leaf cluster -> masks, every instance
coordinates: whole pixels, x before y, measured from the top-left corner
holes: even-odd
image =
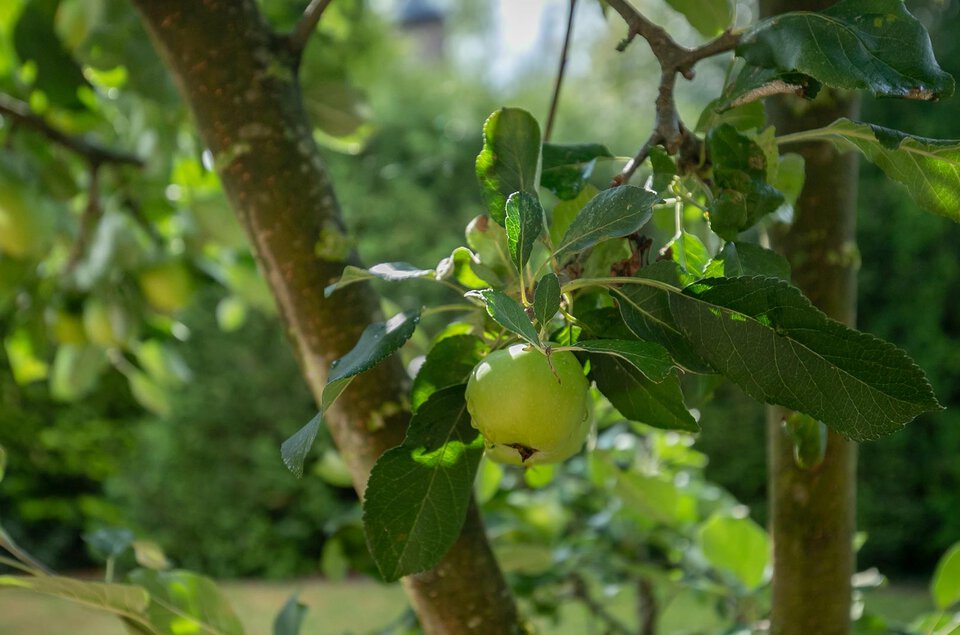
[[[948,95],[953,83],[924,52],[925,30],[901,7],[865,24],[849,0],[822,14],[789,14],[781,20],[761,22],[740,38],[736,54],[747,61],[701,118],[705,151],[698,166],[681,166],[659,149],[650,149],[646,186],[624,184],[600,191],[588,182],[596,162],[616,160],[608,149],[595,143],[565,146],[542,144],[538,122],[526,111],[503,107],[486,120],[476,170],[488,214],[468,226],[468,243],[431,270],[399,262],[348,272],[326,292],[360,280],[430,280],[459,291],[461,303],[438,308],[464,314],[441,335],[422,366],[429,379],[415,380],[417,414],[407,440],[376,465],[368,488],[365,520],[373,556],[388,580],[432,566],[455,539],[477,459],[461,448],[473,447],[477,434],[462,425],[465,410],[454,395],[482,351],[494,350],[519,339],[549,356],[555,350],[575,350],[601,394],[628,420],[659,428],[696,432],[700,425],[685,405],[680,378],[692,374],[722,375],[762,402],[786,406],[804,414],[815,432],[825,426],[859,442],[892,433],[921,413],[940,408],[924,375],[901,349],[829,319],[789,284],[789,266],[781,257],[750,240],[767,223],[789,220],[803,183],[803,162],[798,155],[780,154],[780,144],[825,137],[857,149],[911,189],[920,203],[938,213],[948,214],[960,181],[950,165],[951,142],[936,142],[843,120],[823,129],[779,137],[754,110],[742,117],[746,94],[773,80],[872,89],[887,95],[916,97],[917,82],[928,81],[932,96]],[[867,71],[870,81],[860,81],[864,65],[844,65],[797,33],[814,25],[851,38],[887,66]],[[364,338],[348,358],[362,359],[361,371],[398,348],[411,334],[412,314],[400,314],[390,324],[370,328],[395,337]],[[652,264],[648,223],[662,210],[674,212],[674,234]],[[821,433],[801,434],[797,427],[798,460],[809,467],[819,461]],[[284,446],[287,463],[301,466],[316,419]],[[459,489],[411,488],[409,498],[390,485],[423,470],[423,483],[444,482]],[[433,521],[432,530],[420,529],[424,516],[407,517],[410,509],[435,511],[442,508],[456,517]],[[912,44],[920,52],[908,57],[877,35]],[[696,234],[684,227],[690,209],[708,223]],[[333,399],[342,390],[344,377],[335,366],[328,388]],[[430,420],[445,442],[427,441],[421,426]],[[434,402],[426,386],[436,386],[446,398]],[[432,377],[444,365],[454,375]],[[790,44],[774,51],[773,40]],[[928,176],[945,169],[942,180]]]

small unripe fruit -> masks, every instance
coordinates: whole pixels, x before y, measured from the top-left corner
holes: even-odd
[[[172,260],[158,263],[141,270],[138,276],[138,282],[142,292],[149,305],[157,311],[164,313],[173,313],[185,307],[192,300],[195,288],[193,278],[188,268],[183,262]]]
[[[473,425],[484,436],[488,456],[498,462],[526,466],[560,462],[579,452],[590,428],[588,383],[575,356],[567,351],[552,353],[549,364],[544,353],[525,344],[517,344],[487,355],[471,372],[466,389],[467,408],[471,415]]]

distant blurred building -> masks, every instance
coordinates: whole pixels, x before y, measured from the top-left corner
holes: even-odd
[[[398,24],[419,59],[424,62],[432,62],[442,60],[445,54],[446,14],[429,0],[403,0],[400,4],[398,12]]]

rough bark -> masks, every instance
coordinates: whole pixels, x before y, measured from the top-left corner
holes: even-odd
[[[192,113],[202,139],[214,155],[216,168],[228,197],[246,229],[252,248],[273,295],[307,382],[318,402],[330,363],[351,349],[365,326],[378,317],[377,299],[365,285],[353,285],[325,301],[321,289],[341,273],[346,261],[354,261],[329,178],[312,138],[311,128],[303,110],[294,57],[284,39],[269,29],[253,0],[134,0],[162,57]],[[458,542],[435,569],[403,580],[408,594],[427,634],[511,633],[519,629],[515,605],[487,542],[476,506],[472,505]],[[327,425],[352,474],[356,490],[362,495],[371,467],[381,452],[401,442],[408,417],[404,405],[408,379],[398,361],[392,359],[355,380],[327,415]]]
[[[770,408],[768,419],[768,477],[771,528],[774,548],[773,607],[770,632],[776,635],[847,635],[851,630],[851,578],[855,564],[854,547],[857,445],[831,432],[829,436],[825,459],[818,467],[807,470],[795,465],[792,442],[783,431],[782,422],[789,413],[781,408]],[[806,162],[806,184],[797,205],[794,223],[785,231],[773,232],[772,245],[791,262],[794,283],[822,310],[834,319],[853,326],[856,319],[856,281],[857,253],[855,241],[857,162],[856,153],[838,154],[828,142],[792,145],[786,150],[802,154]],[[856,96],[827,90],[814,104],[802,104],[796,99],[780,98],[768,101],[768,115],[779,134],[823,126],[840,117],[855,117],[858,110]],[[821,10],[834,0],[764,0],[760,9],[767,16],[790,10]]]

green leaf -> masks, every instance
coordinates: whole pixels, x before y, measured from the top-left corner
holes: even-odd
[[[420,310],[411,310],[399,313],[385,322],[372,324],[366,328],[355,346],[345,355],[331,364],[328,380],[328,386],[366,371],[376,366],[402,346],[412,335],[420,319]],[[328,403],[325,389],[323,402]]]
[[[503,280],[496,270],[480,262],[475,254],[468,248],[461,246],[454,249],[452,255],[441,260],[436,267],[436,278],[441,280],[451,278],[464,287],[470,289],[479,289],[494,285],[503,285]]]
[[[363,332],[356,345],[343,357],[335,361],[331,365],[327,383],[322,391],[319,413],[297,432],[281,445],[281,456],[286,466],[299,478],[303,473],[303,464],[317,434],[324,413],[346,388],[355,376],[376,366],[400,348],[413,334],[420,319],[420,311],[405,311],[394,316],[385,322],[371,324]]]
[[[134,621],[147,633],[161,633],[146,623],[144,615],[150,600],[148,592],[139,586],[83,581],[71,578],[56,576],[0,576],[0,588],[16,588],[62,599],[84,607],[100,610]]]
[[[556,466],[552,464],[537,465],[524,469],[523,474],[525,484],[532,489],[540,489],[547,486],[553,481],[556,471]]]
[[[362,91],[342,80],[332,79],[307,72],[301,78],[301,91],[303,104],[312,124],[331,137],[346,137],[355,133],[367,120],[363,112],[369,109]],[[305,70],[310,69],[308,64]]]
[[[744,277],[755,276],[774,277],[789,282],[791,274],[790,266],[785,258],[773,251],[752,243],[744,242],[727,242],[713,260],[709,262],[704,272],[706,277]]]
[[[299,601],[297,593],[293,593],[288,600],[275,619],[273,626],[273,635],[299,635],[307,610],[307,606]]]
[[[578,252],[593,246],[604,239],[622,237],[637,231],[651,219],[653,206],[660,198],[656,193],[635,186],[624,185],[602,191],[585,206],[571,223],[556,249],[557,256]]]
[[[57,350],[50,373],[50,393],[54,399],[68,402],[75,401],[86,395],[96,387],[102,370],[107,366],[107,359],[102,349],[98,346],[90,344],[61,344]]]
[[[762,584],[770,557],[769,542],[765,531],[751,519],[714,515],[698,531],[698,541],[705,557],[713,567],[731,574],[750,592]]]
[[[576,348],[588,352],[615,356],[629,363],[644,375],[649,380],[656,383],[664,380],[669,376],[674,366],[672,358],[666,349],[656,343],[636,340],[599,339],[597,340],[581,340],[577,342]]]
[[[535,291],[533,308],[535,317],[541,326],[547,325],[560,308],[561,296],[561,288],[558,277],[554,273],[550,272],[542,277],[537,284]]]
[[[542,154],[542,173],[540,182],[541,186],[555,194],[560,200],[570,200],[576,198],[587,184],[587,180],[592,173],[598,157],[613,157],[612,153],[603,145],[596,144],[563,145],[551,144],[544,144]]]
[[[487,289],[475,293],[485,302],[488,314],[499,324],[538,348],[542,348],[542,344],[535,328],[525,310],[517,301],[498,290]]]
[[[434,393],[444,388],[465,383],[474,366],[489,352],[489,346],[479,338],[469,334],[460,334],[441,339],[431,348],[413,383],[411,391],[411,407],[414,413]]]
[[[549,231],[551,243],[555,245],[559,244],[570,225],[579,213],[600,191],[591,184],[587,184],[573,200],[563,200],[556,204],[551,213]]]
[[[613,239],[604,241],[590,248],[588,252],[583,252],[578,259],[582,264],[581,278],[601,278],[613,275],[614,267],[619,263],[630,260],[633,254],[630,239]]]
[[[666,0],[667,4],[675,10],[683,14],[687,20],[698,32],[707,37],[716,36],[732,24],[734,17],[734,10],[730,0]]]
[[[465,385],[445,389],[433,394],[412,419],[403,444],[385,453],[376,463],[370,476],[364,503],[364,526],[371,552],[384,580],[393,581],[405,575],[425,570],[437,563],[457,539],[465,518],[479,461],[483,452],[483,439],[471,425],[464,397]]]
[[[347,265],[338,281],[324,288],[324,296],[328,298],[336,291],[357,282],[373,279],[378,279],[388,281],[400,281],[421,278],[428,278],[435,275],[435,270],[421,269],[407,263],[399,262],[391,263],[381,263],[367,269],[351,265]]]
[[[944,611],[960,601],[960,543],[956,543],[942,556],[937,565],[931,583],[931,593],[936,607]]]
[[[532,252],[534,246],[544,227],[544,211],[537,197],[527,192],[515,192],[508,197],[506,204],[505,228],[507,233],[508,247],[513,263],[521,274]]]
[[[783,194],[788,205],[793,206],[802,192],[806,175],[804,158],[800,155],[795,153],[788,153],[779,157],[775,176],[769,180],[770,184]]]
[[[644,521],[653,520],[658,523],[670,526],[675,526],[689,519],[689,497],[684,495],[670,479],[664,476],[653,476],[619,469],[609,457],[604,457],[609,464],[609,469],[615,476],[615,491],[623,501],[625,508],[633,515]]]
[[[331,486],[342,488],[353,488],[353,482],[351,474],[348,467],[340,454],[334,448],[326,448],[322,453],[319,459],[315,463],[313,467],[312,473],[319,477]]]
[[[848,89],[871,90],[875,95],[927,100],[934,100],[950,96],[955,88],[952,77],[941,70],[935,59],[928,34],[920,22],[909,13],[901,0],[842,0],[820,13],[794,12],[774,16],[758,23],[744,33],[737,48],[737,54],[753,65],[783,72],[800,72],[830,86]]]
[[[705,268],[710,260],[710,254],[703,242],[696,236],[683,230],[680,237],[670,241],[665,247],[670,247],[672,260],[679,266],[681,274],[680,279],[685,284],[695,281],[703,276]]]
[[[337,583],[344,581],[350,569],[350,562],[344,547],[343,541],[339,535],[328,539],[324,542],[321,557],[321,572],[327,581]]]
[[[503,227],[491,221],[488,215],[482,214],[474,218],[467,226],[465,230],[465,236],[467,243],[479,260],[480,264],[500,278],[508,278],[510,259],[506,233]],[[499,286],[492,279],[490,285]]]
[[[659,428],[697,432],[701,429],[685,406],[678,379],[674,373],[658,382],[650,381],[632,364],[620,358],[602,354],[590,354],[591,365],[590,376],[594,379],[599,390],[626,419]]]
[[[24,7],[17,23],[13,30],[13,42],[21,62],[33,61],[36,65],[36,78],[33,86],[45,93],[52,103],[71,110],[84,110],[85,106],[78,96],[78,90],[83,87],[91,87],[83,74],[81,67],[64,47],[55,30],[54,21],[60,0],[31,0]]]
[[[137,402],[147,410],[161,417],[168,417],[172,412],[172,406],[166,389],[145,373],[135,370],[127,372],[126,376],[130,390]]]
[[[144,569],[136,569],[128,575],[131,582],[145,588],[149,593],[149,603],[146,614],[151,624],[155,625],[161,633],[202,633],[210,635],[243,635],[243,629],[231,606],[212,580],[185,570],[159,571]]]
[[[724,124],[728,124],[741,131],[760,128],[764,126],[766,119],[764,107],[762,101],[754,101],[733,108],[723,109],[728,101],[727,97],[720,97],[710,102],[703,110],[698,120],[695,128],[696,132],[704,133],[713,128]]]
[[[651,186],[654,191],[662,194],[667,191],[670,185],[677,173],[677,168],[675,160],[661,146],[654,146],[650,151],[650,160],[652,168],[652,182]]]
[[[132,546],[135,540],[135,535],[130,529],[119,527],[106,527],[84,534],[82,537],[96,557],[102,560],[116,558]]]
[[[630,284],[611,290],[616,300],[624,323],[639,339],[654,341],[668,350],[677,364],[690,371],[700,373],[713,373],[713,369],[695,350],[675,322],[670,309],[668,292],[663,289],[652,286]],[[679,289],[680,285],[678,269],[673,262],[656,262],[640,270],[636,277],[647,278],[668,284]]]
[[[751,278],[708,278],[684,289],[682,293],[670,293],[669,304],[675,322],[707,362],[759,400],[788,407],[812,416],[855,441],[874,439],[896,431],[919,414],[940,408],[924,374],[903,351],[875,337],[850,329],[820,312],[797,289],[778,279],[757,277]]]
[[[922,614],[909,623],[909,633],[918,633],[936,635],[958,635],[958,627],[960,627],[960,617],[949,612],[938,611]]]
[[[793,412],[784,422],[784,427],[794,444],[794,460],[798,467],[809,470],[821,464],[825,457],[828,438],[826,426],[821,422],[803,413]]]
[[[710,103],[718,119],[714,120],[716,125],[726,122],[732,124],[739,129],[759,128],[763,125],[763,121],[754,126],[737,125],[737,118],[732,115],[735,111],[753,107],[764,121],[765,115],[761,98],[769,94],[792,93],[807,99],[814,99],[819,93],[823,85],[813,78],[801,73],[779,71],[779,70],[744,64],[731,82],[724,88],[722,96]],[[698,120],[698,131],[706,132],[712,126],[705,122],[702,131]],[[726,118],[732,117],[733,121]]]
[[[501,108],[489,116],[483,127],[483,147],[476,160],[476,171],[490,217],[500,225],[504,225],[506,198],[514,192],[527,192],[535,195],[538,187],[541,155],[541,139],[539,125],[533,116],[525,110],[512,108]]]
[[[840,119],[816,132],[816,137],[832,140],[841,148],[856,148],[869,160],[877,165],[887,176],[904,185],[917,204],[928,211],[948,218],[954,221],[960,221],[960,140],[937,140],[914,136],[878,126],[858,123],[845,119]]]
[[[498,491],[504,474],[504,469],[501,464],[496,463],[487,457],[481,460],[476,479],[474,490],[474,495],[478,504],[483,505],[494,497]]]
[[[19,385],[24,385],[44,379],[48,376],[49,368],[47,363],[39,357],[34,348],[34,343],[28,331],[23,328],[19,328],[5,338],[4,347],[14,380]]]
[[[731,125],[724,124],[709,131],[706,139],[707,149],[713,163],[714,180],[719,191],[710,207],[710,226],[715,233],[728,240],[734,240],[740,232],[752,226],[762,217],[776,210],[784,201],[783,195],[767,183],[767,158],[762,147],[752,139],[740,133]]]
[[[151,569],[160,570],[166,570],[171,568],[172,566],[161,547],[156,542],[145,540],[137,540],[132,543],[135,559],[139,566]]]

